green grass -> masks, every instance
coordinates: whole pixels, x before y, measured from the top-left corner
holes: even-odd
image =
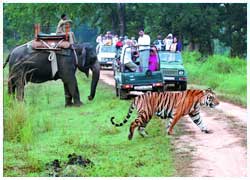
[[[187,70],[188,74],[188,84],[202,85],[214,89],[223,100],[226,100],[246,107],[247,103],[247,61],[242,59],[236,58],[231,58],[224,56],[220,55],[216,55],[210,56],[206,58],[201,58],[200,54],[196,52],[183,52],[184,65]]]
[[[79,89],[84,106],[77,108],[65,108],[63,86],[60,81],[43,83],[44,84],[29,84],[25,90],[25,103],[21,103],[17,102],[7,95],[6,80],[4,88],[4,169],[4,176],[49,176],[46,173],[45,164],[56,159],[66,162],[68,154],[75,153],[90,159],[94,163],[94,167],[82,168],[74,174],[78,176],[92,176],[96,177],[103,176],[172,176],[176,173],[173,160],[173,153],[171,150],[170,138],[165,136],[164,127],[160,119],[155,119],[150,122],[147,129],[151,137],[145,138],[140,137],[136,131],[133,141],[128,141],[127,137],[129,128],[129,123],[119,128],[113,127],[110,122],[110,117],[115,116],[117,122],[122,121],[128,111],[130,101],[122,101],[115,97],[114,89],[104,84],[99,83],[96,96],[94,101],[88,101],[87,97],[89,93],[90,83],[90,79],[86,79],[82,74],[78,73],[78,79]],[[130,120],[135,116],[135,112]]]
[[[82,74],[78,73],[78,81],[81,98],[84,104],[81,108],[65,108],[63,86],[61,81],[56,81],[39,84],[29,84],[25,90],[25,103],[16,102],[12,97],[7,96],[7,68],[4,68],[4,154],[3,169],[4,176],[48,176],[45,167],[46,163],[53,161],[55,159],[66,162],[68,154],[74,153],[79,154],[93,161],[95,165],[92,167],[78,169],[75,175],[80,176],[93,176],[97,177],[102,176],[152,176],[157,177],[177,175],[175,163],[179,161],[179,167],[181,160],[175,161],[174,145],[171,145],[169,136],[165,136],[164,127],[161,120],[156,118],[152,119],[147,128],[150,135],[148,138],[141,138],[136,131],[132,141],[127,141],[129,126],[130,122],[120,128],[116,128],[112,126],[109,120],[111,116],[115,116],[117,122],[121,122],[127,113],[131,101],[121,101],[115,97],[114,89],[104,84],[99,83],[94,101],[88,101],[87,96],[89,95],[90,83],[90,79],[85,78]],[[188,83],[193,84],[214,88],[221,98],[246,106],[246,61],[241,60],[236,58],[232,59],[222,56],[211,56],[204,60],[200,61],[200,54],[197,53],[183,52],[184,64],[188,72]],[[175,128],[177,136],[182,135],[181,130],[177,127]],[[130,123],[135,116],[135,112],[131,118]]]

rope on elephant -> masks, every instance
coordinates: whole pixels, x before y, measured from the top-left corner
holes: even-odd
[[[50,51],[50,55],[48,56],[48,60],[51,61],[52,75],[53,78],[58,70],[58,67],[56,54],[55,51]]]
[[[56,55],[55,51],[49,51],[50,53],[49,57],[48,55],[48,60],[51,61],[52,75],[53,78],[58,70],[58,67]],[[64,40],[59,41],[54,47],[51,47],[49,44],[42,40],[40,40],[42,43],[50,49],[57,48],[63,41]]]

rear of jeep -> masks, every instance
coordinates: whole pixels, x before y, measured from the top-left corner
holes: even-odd
[[[124,57],[121,57],[120,64],[118,68],[116,68],[115,77],[115,81],[116,95],[121,99],[126,99],[130,96],[138,95],[148,91],[156,91],[158,92],[163,91],[164,83],[162,73],[160,69],[160,63],[158,63],[158,67],[156,70],[152,71],[147,68],[142,68],[139,70],[132,72],[126,68],[125,64],[123,62]],[[142,51],[138,50],[138,51],[140,55]],[[150,46],[147,50],[145,51],[150,50]],[[148,58],[146,58],[145,61],[148,61]],[[159,59],[158,55],[157,56]]]
[[[122,73],[118,73],[118,75],[115,79],[116,83],[116,95],[120,97],[120,99],[127,99],[129,96],[138,95],[144,92],[151,91],[156,91],[158,92],[163,91],[163,79],[162,74],[160,71],[156,71],[152,72],[150,71],[146,71],[148,72],[137,72],[133,73],[133,72]]]

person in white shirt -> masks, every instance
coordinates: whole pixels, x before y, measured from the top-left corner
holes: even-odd
[[[165,48],[165,50],[169,51],[170,49],[170,47],[173,41],[173,36],[171,33],[169,34],[168,35],[164,40]]]
[[[112,44],[115,46],[119,39],[118,40],[118,35],[116,34],[113,38],[112,40]]]
[[[138,45],[141,45],[150,46],[150,36],[146,34],[145,34],[143,29],[140,29],[139,32]],[[142,46],[141,48],[143,48]]]
[[[137,46],[137,39],[136,41],[135,37],[131,37],[131,39],[134,45]]]
[[[97,46],[96,47],[96,53],[100,52],[99,51],[100,46],[103,44],[103,38],[101,33],[96,39]]]
[[[100,34],[96,39],[96,43],[99,43],[97,44],[102,43],[102,34]]]
[[[144,33],[144,29],[140,29],[139,32],[139,36],[137,45],[139,46],[140,58],[139,56],[140,60],[140,71],[144,71],[148,70],[148,62],[150,51],[149,53],[150,47],[150,36]]]
[[[124,63],[125,67],[129,69],[130,71],[135,72],[138,68],[138,67],[132,60],[132,55],[131,46],[133,46],[133,42],[131,40],[127,40],[125,45],[123,46],[121,55],[121,59],[123,59],[122,63]]]

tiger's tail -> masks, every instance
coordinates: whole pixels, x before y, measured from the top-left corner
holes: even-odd
[[[124,124],[128,122],[128,121],[131,116],[132,111],[133,113],[134,107],[134,103],[131,103],[131,105],[128,112],[126,118],[122,121],[124,122],[119,123],[115,123],[114,121],[115,117],[111,117],[111,119],[110,120],[113,125],[117,127],[123,126]]]

